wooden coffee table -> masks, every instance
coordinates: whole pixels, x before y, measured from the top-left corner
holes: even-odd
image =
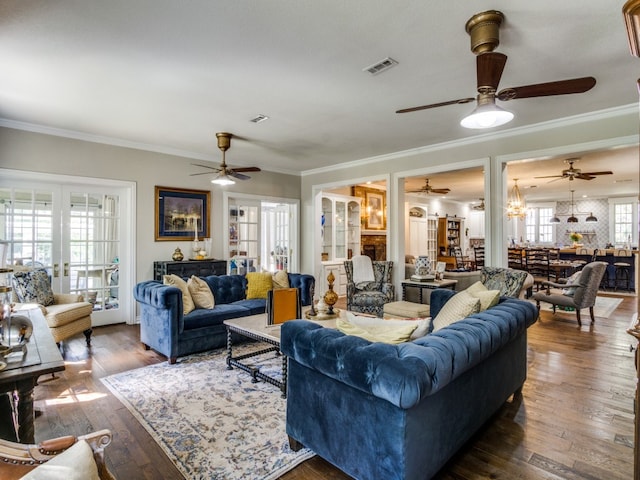
[[[249,316],[226,320],[223,322],[227,329],[227,354],[226,361],[228,370],[236,367],[250,374],[254,383],[260,380],[280,388],[283,398],[286,398],[287,366],[287,357],[280,352],[280,341],[281,325],[267,325],[267,315],[262,313],[257,315]],[[243,361],[269,352],[273,352],[282,357],[282,380],[278,379],[263,372],[257,367]],[[233,357],[233,333],[251,339],[271,345],[265,348]],[[335,328],[335,319],[329,319],[315,322],[328,328]]]

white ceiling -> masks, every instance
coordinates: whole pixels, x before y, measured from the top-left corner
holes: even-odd
[[[470,2],[443,0],[328,0],[305,2],[291,0],[177,1],[162,0],[58,1],[3,0],[0,4],[0,120],[6,125],[28,124],[105,138],[219,163],[215,132],[228,131],[236,135],[226,159],[233,166],[257,165],[269,171],[300,172],[485,133],[460,128],[459,120],[473,108],[473,104],[457,105],[398,115],[396,109],[475,95],[475,60],[464,25],[472,14],[495,8],[505,13],[498,50],[509,57],[499,88],[588,76],[595,76],[598,84],[586,94],[515,100],[502,105],[515,113],[515,120],[497,131],[595,111],[637,103],[638,60],[630,56],[621,10],[624,1],[580,0],[478,0]],[[390,56],[400,64],[374,77],[362,69]],[[260,113],[271,118],[257,125],[248,121]],[[615,169],[609,162],[605,168],[588,166],[584,159],[583,170]],[[637,168],[637,154],[626,158]],[[557,158],[556,172],[566,168]]]

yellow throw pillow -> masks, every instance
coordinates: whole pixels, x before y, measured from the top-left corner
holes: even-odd
[[[476,298],[480,299],[481,304],[480,311],[483,311],[494,306],[498,303],[500,296],[500,290],[488,290],[485,285],[478,281],[473,284],[466,289],[466,291]]]
[[[417,327],[416,323],[412,322],[408,325],[386,325],[362,327],[352,324],[345,320],[338,318],[336,321],[336,326],[338,330],[348,335],[358,336],[372,342],[379,342],[393,344],[403,343],[409,341],[413,332]]]
[[[247,282],[248,282],[247,287],[246,299],[267,299],[267,292],[273,288],[272,276],[270,272],[250,272],[246,274]]]
[[[174,286],[180,289],[182,293],[183,309],[183,315],[186,315],[195,309],[195,306],[192,299],[186,282],[181,278],[174,274],[169,275],[163,275],[163,284],[167,285]]]
[[[463,290],[452,297],[447,301],[433,321],[433,332],[465,318],[469,315],[480,312],[480,299],[474,297],[470,294]]]
[[[206,281],[196,276],[191,276],[187,283],[188,289],[193,301],[195,308],[209,309],[213,309],[215,305],[215,299]]]
[[[276,272],[272,275],[273,290],[274,289],[290,288],[287,270],[280,270]]]

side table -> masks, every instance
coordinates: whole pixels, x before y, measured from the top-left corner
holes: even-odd
[[[444,280],[437,280],[426,282],[421,282],[409,280],[402,281],[402,301],[406,300],[406,288],[417,288],[419,291],[419,303],[423,303],[423,292],[425,289],[430,290],[441,288],[447,288],[453,290],[458,282],[458,280],[452,280],[448,279]]]
[[[0,438],[21,443],[35,443],[34,430],[33,391],[39,376],[65,370],[64,362],[43,315],[39,308],[28,310],[22,310],[17,313],[28,317],[33,325],[33,333],[27,344],[27,353],[21,358],[8,362],[7,368],[0,372]]]

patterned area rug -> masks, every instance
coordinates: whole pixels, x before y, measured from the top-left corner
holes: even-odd
[[[165,362],[103,378],[103,382],[132,413],[152,436],[187,479],[245,480],[250,479],[273,480],[315,454],[305,448],[295,453],[289,448],[285,427],[286,401],[277,387],[262,382],[252,383],[249,375],[238,369],[226,370],[225,351],[217,351],[181,358],[176,365],[169,365]],[[276,368],[279,372],[282,359],[269,352],[255,361],[263,370]],[[256,346],[247,345],[239,348],[248,351]]]

